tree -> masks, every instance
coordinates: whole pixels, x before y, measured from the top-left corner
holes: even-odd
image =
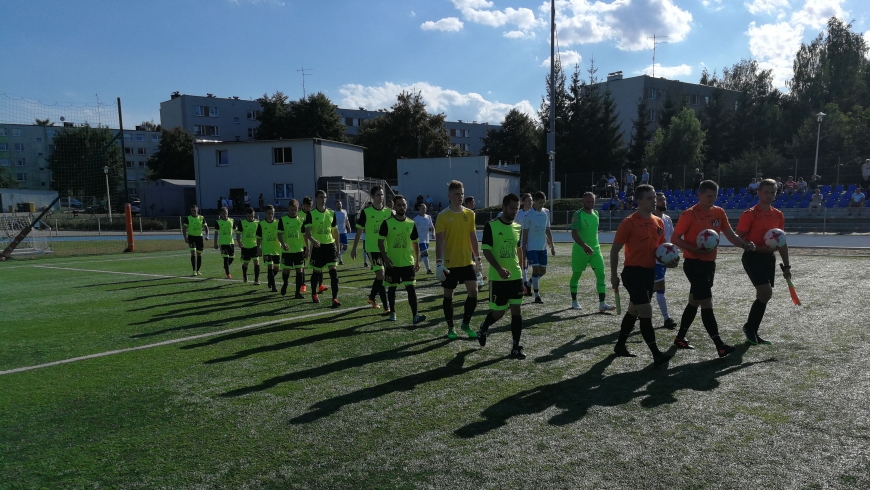
[[[668,91],[658,118],[658,126],[663,129],[667,129],[670,124],[673,117],[680,113],[686,106],[686,101],[683,94],[672,94],[671,91]]]
[[[36,118],[35,121],[35,125],[40,126],[53,126],[56,124],[53,122],[49,120],[51,119],[45,118],[47,119],[42,119]]]
[[[160,124],[155,124],[152,119],[151,121],[142,121],[139,126],[143,128],[144,130],[149,131],[161,131],[162,128]]]
[[[539,157],[541,150],[539,146],[541,130],[532,118],[528,115],[515,109],[511,109],[502,121],[500,130],[489,129],[483,140],[483,146],[480,153],[490,157],[490,164],[500,161],[519,162],[522,168]]]
[[[16,189],[20,187],[20,185],[18,181],[6,172],[6,170],[0,167],[0,188],[12,189]]]
[[[731,120],[730,116],[731,112],[726,109],[725,92],[719,88],[714,88],[706,104],[701,113],[701,126],[705,134],[705,154],[708,162],[713,162],[717,166],[728,161],[730,157],[728,145]]]
[[[631,166],[641,168],[644,164],[644,158],[647,146],[652,138],[653,133],[649,131],[650,120],[648,106],[644,97],[639,97],[637,105],[637,114],[636,119],[632,119],[632,134],[627,156],[628,162]]]
[[[147,160],[147,167],[149,171],[149,177],[152,181],[160,179],[176,179],[191,180],[195,179],[194,160],[193,152],[194,138],[192,134],[181,127],[177,127],[162,131],[158,151]]]
[[[563,157],[567,158],[570,153],[568,143],[570,115],[570,96],[565,86],[566,78],[560,60],[556,57],[555,64],[555,141],[556,161],[559,166]],[[549,179],[549,161],[547,141],[550,129],[549,119],[550,119],[551,88],[550,74],[545,77],[546,94],[543,98],[537,115],[543,129],[539,146],[542,151],[528,168],[521,169],[521,183],[523,187],[537,186],[539,177],[543,174]]]
[[[71,195],[79,198],[104,196],[106,191],[103,168],[108,167],[109,184],[111,189],[123,188],[123,170],[124,160],[120,148],[115,142],[116,134],[105,127],[92,127],[86,124],[78,127],[65,127],[58,131],[53,138],[54,152],[47,158],[52,175],[51,188],[63,196]],[[118,194],[117,190],[112,192]]]
[[[703,150],[705,136],[700,123],[692,109],[684,107],[681,112],[672,119],[669,128],[657,128],[652,141],[647,147],[646,161],[651,164],[670,172],[677,173],[685,168],[689,170],[695,166],[702,166],[703,160]]]
[[[318,138],[346,142],[346,128],[336,110],[337,106],[333,104],[329,98],[322,93],[311,94],[296,101],[290,101],[282,92],[277,92],[270,97],[264,94],[262,98],[258,99],[263,109],[259,119],[261,123],[257,133],[257,139],[264,140],[306,138]]]
[[[396,103],[381,116],[364,122],[355,143],[365,147],[365,173],[388,179],[396,179],[396,160],[400,158],[429,157],[446,157],[446,149],[451,146],[449,136],[444,127],[445,114],[428,114],[421,93],[403,92],[398,95]],[[453,155],[460,154],[454,146]]]

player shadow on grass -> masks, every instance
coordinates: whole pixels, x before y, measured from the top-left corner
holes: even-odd
[[[177,297],[181,294],[178,290],[169,292],[147,295],[138,295],[133,298],[129,298],[124,301],[136,302],[159,297],[173,296]],[[225,288],[233,286],[227,282],[223,284],[220,284],[213,287],[203,288],[198,288],[193,292],[197,293],[213,292]],[[185,291],[186,294],[189,291]]]
[[[749,347],[738,346],[733,359],[714,359],[681,365],[671,369],[656,368],[651,365],[638,371],[625,372],[607,376],[603,375],[610,364],[620,358],[612,354],[593,365],[587,372],[573,378],[523,391],[508,397],[483,410],[481,414],[484,420],[471,423],[454,431],[459,438],[471,438],[485,434],[506,425],[511,417],[541,413],[554,407],[562,411],[549,419],[548,423],[557,427],[580,421],[593,406],[612,407],[626,404],[635,399],[641,399],[640,404],[646,409],[677,402],[676,393],[681,390],[712,391],[720,386],[719,378],[760,363],[776,361],[772,359],[741,364],[742,356]]]
[[[168,316],[170,313],[181,314],[180,316],[188,316],[199,310],[204,310],[209,313],[218,312],[224,310],[229,310],[277,302],[283,299],[289,301],[291,306],[296,306],[300,309],[309,305],[309,303],[305,303],[282,297],[271,295],[264,296],[252,291],[249,293],[232,296],[219,304],[215,305],[207,301],[198,302],[189,298],[180,301],[151,304],[136,308],[129,309],[130,312],[143,311],[158,308],[164,308],[178,306],[183,308],[180,310],[175,310],[155,315],[156,316]],[[146,322],[139,322],[138,324],[150,323],[153,319]],[[199,315],[203,313],[198,312],[194,314]]]
[[[549,354],[537,357],[533,360],[538,363],[549,362],[564,358],[573,353],[598,347],[612,345],[618,338],[619,332],[613,332],[613,333],[580,341],[586,337],[584,334],[579,334],[573,339],[566,343],[551,350]]]
[[[457,353],[456,357],[443,366],[429,370],[394,379],[388,382],[317,402],[310,407],[310,411],[300,415],[290,420],[290,424],[300,424],[311,423],[335,413],[345,406],[374,399],[394,393],[411,391],[421,385],[457,376],[495,364],[507,358],[501,357],[481,362],[466,368],[464,366],[467,356],[472,353],[477,352],[477,349],[469,349]]]
[[[450,341],[443,339],[431,338],[407,344],[388,350],[341,360],[320,366],[282,375],[267,379],[257,385],[238,389],[227,392],[220,396],[225,397],[237,397],[271,388],[285,382],[296,381],[323,376],[338,372],[361,367],[379,362],[394,361],[409,357],[427,353],[447,345]]]
[[[111,291],[120,291],[130,289],[136,289],[144,287],[166,286],[171,284],[155,284],[143,285],[142,283],[148,282],[165,281],[173,281],[172,284],[182,284],[189,283],[189,280],[179,280],[179,278],[171,277],[159,277],[157,278],[149,278],[126,281],[122,281],[107,283],[88,284],[83,286],[84,288],[107,287],[132,284],[133,286],[108,290]]]

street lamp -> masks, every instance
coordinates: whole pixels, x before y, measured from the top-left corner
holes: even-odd
[[[818,162],[819,145],[820,137],[820,127],[822,120],[826,115],[822,112],[818,112],[820,113],[816,114],[818,124],[817,135],[817,142],[815,158],[815,163],[813,175],[817,175],[819,173],[817,172]]]
[[[111,198],[109,183],[108,174],[109,169],[108,166],[104,166],[103,169],[105,175],[107,194],[108,216],[111,224],[112,221]]]
[[[448,160],[448,180],[452,182],[452,163],[451,159],[452,147],[447,147],[446,152],[447,152]]]
[[[555,150],[549,151],[549,160],[550,164],[549,171],[549,186],[550,208],[552,214],[554,207],[555,177]]]

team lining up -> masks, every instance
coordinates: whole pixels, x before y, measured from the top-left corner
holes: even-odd
[[[621,284],[630,298],[613,352],[618,356],[634,357],[625,344],[636,323],[656,365],[664,364],[672,357],[658,348],[652,321],[652,297],[656,298],[667,329],[676,329],[678,325],[668,314],[665,282],[666,272],[680,263],[679,249],[683,251],[683,270],[691,288],[673,344],[677,349],[693,349],[686,336],[700,309],[701,321],[721,358],[736,350],[721,340],[711,301],[719,235],[743,249],[742,264],[757,293],[742,330],[749,345],[771,344],[758,335],[767,303],[771,299],[776,273],[775,251],[780,254],[783,277],[789,281],[791,277],[783,214],[771,206],[776,194],[776,182],[769,179],[759,183],[759,204],[743,212],[735,231],[723,209],[715,205],[719,186],[709,179],[700,183],[697,204],[682,212],[675,226],[667,213],[665,196],[648,185],[639,185],[635,192],[638,209],[619,224],[610,253],[610,284],[616,293],[616,307],[606,303],[605,263],[598,238],[598,216],[593,193],[583,195],[583,208],[575,212],[570,227],[573,239],[570,287],[573,309],[582,309],[577,299],[579,279],[588,266],[595,273],[599,312],[620,311],[619,290]],[[430,232],[435,231],[435,276],[443,288],[442,310],[449,339],[459,338],[454,322],[453,292],[461,282],[467,291],[459,329],[485,347],[490,327],[510,311],[512,342],[510,358],[526,358],[521,341],[523,326],[521,308],[524,296],[534,296],[534,303],[543,303],[539,286],[548,264],[547,248],[555,256],[545,193],[503,196],[502,213],[484,225],[482,241],[478,242],[474,211],[463,206],[464,188],[459,180],[448,183],[449,206],[439,213],[434,224],[424,210],[414,220],[407,217],[408,203],[404,196],[394,196],[392,208],[386,206],[383,189],[376,186],[371,189],[372,203],[360,212],[350,257],[356,258],[359,241],[363,240],[364,261],[369,262],[375,275],[367,301],[373,308],[382,309],[389,321],[397,321],[395,297],[399,285],[406,289],[413,325],[425,321],[427,316],[418,314],[415,280],[422,260],[427,273],[432,273],[429,262]],[[281,294],[287,295],[289,276],[295,271],[295,298],[302,299],[307,291],[304,269],[306,259],[311,267],[310,290],[313,303],[320,303],[319,295],[330,289],[333,308],[340,308],[337,268],[349,246],[347,234],[351,227],[339,201],[335,210],[326,207],[326,192],[317,190],[314,206],[307,196],[300,205],[295,199],[289,202],[287,215],[276,219],[274,207],[266,205],[266,218],[258,221],[249,207],[243,220],[230,219],[226,208],[221,208],[214,235],[214,247],[221,251],[227,279],[235,256],[235,244],[241,247],[243,280],[247,282],[250,261],[254,263],[254,284],[259,286],[260,256],[266,268],[268,289],[276,293],[279,271],[283,279]],[[190,248],[193,275],[200,275],[201,257],[209,227],[194,205],[181,231]],[[478,330],[471,329],[479,288],[484,282],[482,257],[489,263],[489,310]],[[618,269],[622,250],[625,256],[621,273]],[[324,274],[330,276],[330,287],[324,286]]]

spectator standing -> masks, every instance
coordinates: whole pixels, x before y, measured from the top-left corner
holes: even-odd
[[[668,190],[669,188],[670,181],[672,177],[672,174],[666,172],[662,174],[662,190]]]
[[[640,184],[650,184],[650,176],[646,168],[645,167],[642,171],[641,180]]]
[[[783,183],[781,177],[776,177],[775,181],[776,187],[776,195],[777,197],[782,194],[783,190]]]
[[[818,175],[815,175],[811,176],[810,181],[808,187],[811,190],[815,190],[816,188],[820,188],[821,184],[820,179],[821,181],[821,177]]]
[[[596,189],[601,197],[609,197],[608,183],[606,175],[602,175],[598,181],[596,187]]]
[[[265,201],[264,197],[262,193],[260,193],[258,201],[258,211],[263,212],[265,208]]]
[[[752,178],[748,186],[748,190],[751,195],[757,195],[759,185],[758,183],[758,179],[754,178]]]
[[[703,173],[701,172],[699,168],[696,168],[694,172],[693,177],[692,190],[693,194],[697,194],[699,186],[704,177]]]
[[[244,205],[245,209],[250,208],[251,202],[250,196],[245,191],[243,201],[244,199]]]
[[[852,215],[852,208],[857,208],[858,216],[861,216],[862,210],[865,205],[866,199],[866,195],[862,191],[862,187],[857,187],[853,193],[850,200],[848,210],[848,215]]]
[[[630,189],[632,192],[635,184],[636,177],[629,168],[624,175],[624,192],[629,193]]]
[[[870,189],[870,158],[867,158],[861,168],[862,169],[863,187],[866,189]]]

